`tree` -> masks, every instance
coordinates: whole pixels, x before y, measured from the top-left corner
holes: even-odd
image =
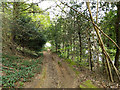
[[[120,2],[118,2],[117,5],[117,13],[116,24],[115,28],[116,32],[116,40],[119,47],[120,47]],[[120,57],[120,51],[117,47],[116,51],[115,60],[115,65],[118,70],[119,67],[120,59],[119,55]]]
[[[9,22],[7,26],[7,30],[10,30],[8,33],[5,29],[4,32],[5,32],[7,36],[5,36],[5,33],[4,36],[5,37],[11,37],[7,39],[10,39],[11,39],[9,43],[10,48],[14,54],[16,54],[16,50],[19,45],[22,47],[25,47],[31,50],[41,50],[42,46],[46,43],[46,39],[44,33],[43,35],[42,30],[44,30],[49,26],[50,22],[50,18],[47,12],[47,15],[43,15],[42,9],[41,9],[36,5],[32,3],[29,4],[24,2],[7,2],[3,3],[3,10],[5,14],[5,19],[7,19],[2,22]],[[9,40],[5,39],[3,40],[7,40],[7,41],[4,41],[7,42],[8,45],[8,41]],[[34,15],[33,13],[32,11],[34,11]],[[2,24],[5,25],[5,24],[6,23]],[[14,7],[9,7],[12,6]],[[6,28],[5,26],[4,29]]]

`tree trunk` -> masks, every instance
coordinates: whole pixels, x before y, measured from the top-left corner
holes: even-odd
[[[67,48],[67,58],[69,58],[69,53],[70,51],[68,47],[69,47],[69,43],[68,41]]]
[[[92,58],[91,47],[90,36],[89,36],[88,40],[89,52],[89,65],[92,72]]]
[[[92,61],[92,53],[91,46],[90,33],[92,32],[88,32],[88,31],[87,29],[86,33],[88,41],[88,45],[89,53],[89,65],[91,72],[93,70],[92,67],[93,66]]]
[[[14,2],[13,5],[13,23],[16,25],[13,27],[12,34],[12,39],[14,43],[16,29],[15,27],[17,27],[17,21],[16,21],[19,17],[19,2]]]
[[[116,29],[115,27],[116,31],[116,40],[119,47],[120,47],[120,2],[118,2],[117,5],[117,13],[116,26],[115,25]],[[118,70],[119,67],[119,60],[120,52],[118,48],[116,50],[115,61],[115,65]]]
[[[80,63],[82,59],[82,50],[81,39],[81,35],[80,30],[78,33],[79,41],[80,53]]]
[[[13,23],[14,25],[11,32],[11,46],[13,54],[16,54],[16,49],[17,45],[16,47],[14,40],[15,42],[15,38],[16,36],[15,35],[17,31],[15,30],[17,30],[16,27],[18,28],[17,24],[17,20],[19,16],[19,2],[13,2]]]
[[[80,63],[82,59],[82,43],[81,38],[81,34],[80,29],[81,31],[80,26],[77,18],[78,30],[78,35],[79,41],[80,53]]]
[[[56,53],[58,52],[58,45],[56,41],[55,39],[55,41]]]
[[[106,52],[104,44],[102,39],[99,33],[99,31],[95,25],[94,28],[97,34],[99,41],[99,43],[103,52],[105,56],[108,68],[109,76],[111,81],[113,82],[113,78],[112,74],[111,70],[112,71],[111,69],[109,60],[111,60],[111,58],[110,58],[108,53]],[[91,11],[89,2],[86,2],[89,12],[92,23],[94,23],[94,22]]]

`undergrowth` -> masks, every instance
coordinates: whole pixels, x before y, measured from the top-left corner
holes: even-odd
[[[42,59],[43,61],[42,55],[41,58],[35,59],[25,59],[21,57],[16,56],[12,56],[3,54],[2,61],[2,66],[3,64],[2,70],[4,74],[2,77],[2,87],[9,88],[7,87],[11,87],[14,88],[20,86],[18,87],[22,87],[24,86],[24,82],[30,81],[30,78],[35,77],[33,76],[37,73],[40,73],[41,71]]]
[[[81,83],[80,88],[98,88],[90,81],[92,80],[86,80],[85,82]],[[99,88],[97,89],[99,90]]]

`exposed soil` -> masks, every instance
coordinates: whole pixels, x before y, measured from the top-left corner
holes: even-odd
[[[23,88],[79,88],[79,87],[82,83],[83,82],[87,80],[91,80],[94,85],[101,88],[104,88],[108,87],[106,86],[107,84],[106,83],[101,81],[97,79],[92,79],[96,77],[91,77],[94,75],[89,71],[83,70],[83,71],[78,69],[78,71],[80,71],[79,75],[78,73],[77,75],[75,71],[73,71],[73,70],[69,65],[67,62],[65,62],[61,59],[54,53],[52,53],[49,51],[44,51],[43,54],[44,54],[44,58],[42,72],[39,74],[35,76],[36,77],[32,79],[32,82],[29,82],[25,83],[25,87]],[[102,80],[101,77],[98,76],[98,78]],[[116,87],[116,85],[113,86]]]
[[[77,82],[77,77],[74,71],[69,67],[67,63],[62,61],[56,54],[51,54],[49,50],[48,52],[46,51],[43,52],[44,56],[43,69],[41,74],[37,75],[33,80],[32,82],[29,82],[25,84],[25,88],[73,88],[78,87],[79,84],[75,82]]]

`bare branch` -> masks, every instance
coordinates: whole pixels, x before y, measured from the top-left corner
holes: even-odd
[[[82,13],[70,6],[65,3],[64,3],[60,1],[61,3],[69,7],[80,14],[82,16],[90,22],[95,26],[96,26],[97,29],[106,37],[111,41],[112,41],[115,46],[120,50],[120,47],[114,42],[116,41],[114,41],[107,35],[99,28],[96,24],[89,19],[90,18],[86,16]]]

